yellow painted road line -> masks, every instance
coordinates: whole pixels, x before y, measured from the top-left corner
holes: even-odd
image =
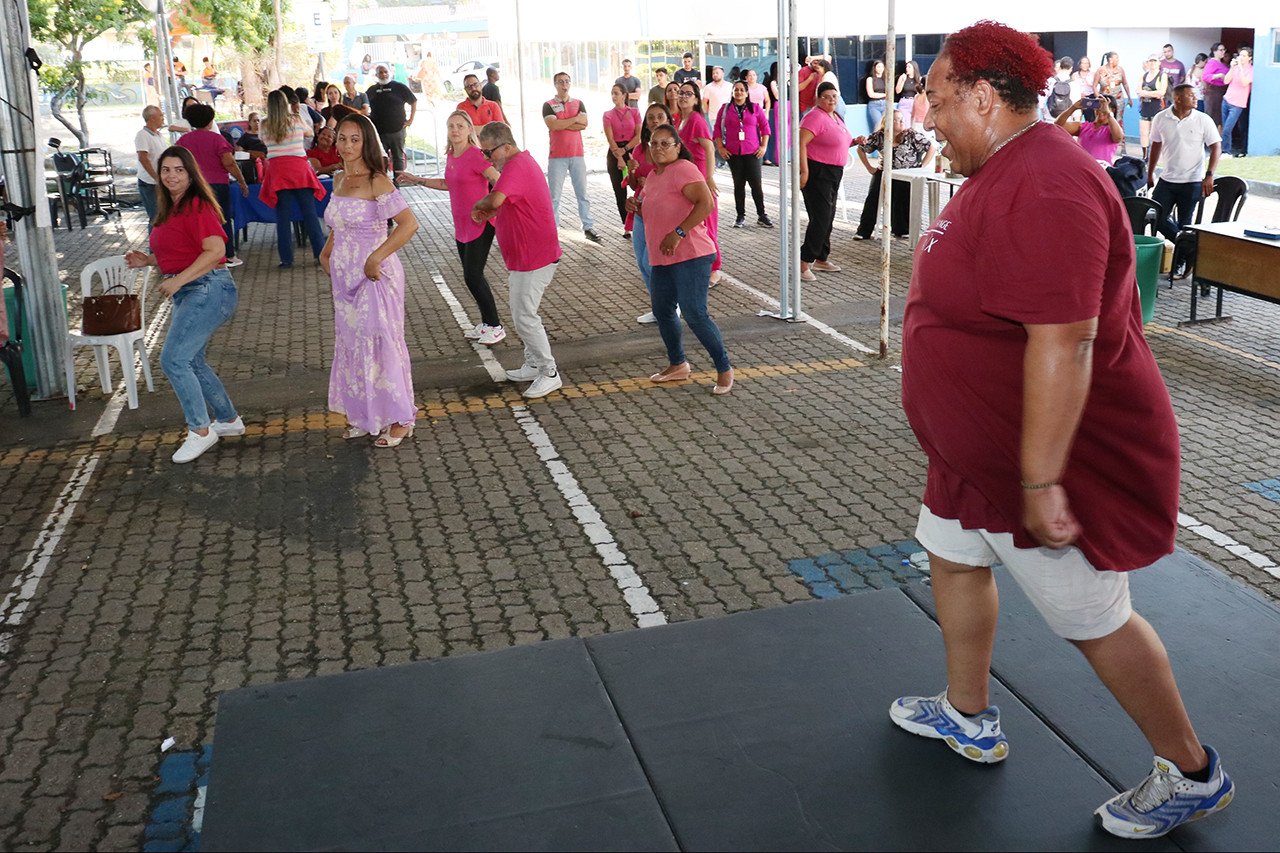
[[[468,396],[447,400],[423,400],[419,391],[419,417],[436,420],[457,415],[473,414],[491,410],[525,407],[558,401],[590,398],[610,394],[655,391],[664,387],[690,384],[713,385],[717,377],[714,370],[692,374],[689,380],[659,385],[646,377],[625,378],[606,382],[569,384],[543,398],[532,400],[523,399],[517,386],[510,384],[482,396]],[[112,434],[95,442],[83,442],[71,447],[49,449],[13,447],[0,452],[0,467],[10,467],[25,463],[65,461],[92,449],[102,452],[129,450],[145,442],[157,445],[178,433],[177,429],[151,430],[135,435]],[[344,415],[330,412],[313,413],[246,423],[245,437],[276,437],[291,433],[342,428],[347,424]],[[866,367],[866,362],[853,358],[836,359],[734,368],[736,381],[818,374]]]
[[[1280,363],[1275,362],[1245,351],[1179,328],[1169,327],[1154,322],[1147,325],[1145,330],[1149,333],[1162,334],[1175,334],[1202,343],[1219,350],[1224,351],[1261,365],[1280,370]]]

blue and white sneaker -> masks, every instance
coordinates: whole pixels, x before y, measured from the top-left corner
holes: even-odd
[[[1185,778],[1173,762],[1156,755],[1152,773],[1137,787],[1116,796],[1094,811],[1101,818],[1103,827],[1111,834],[1125,838],[1153,838],[1162,836],[1183,823],[1198,820],[1225,808],[1234,797],[1234,783],[1222,768],[1217,752],[1209,746],[1203,746],[1210,759],[1210,781],[1201,783]]]
[[[891,721],[899,727],[911,733],[944,741],[953,750],[964,757],[979,763],[998,763],[1008,756],[1008,743],[1001,731],[998,707],[992,706],[973,716],[966,716],[955,709],[950,703],[945,690],[936,697],[901,697],[890,708]]]

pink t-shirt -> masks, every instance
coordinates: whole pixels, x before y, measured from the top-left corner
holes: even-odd
[[[207,183],[214,184],[229,184],[230,180],[229,172],[223,164],[221,158],[224,153],[234,153],[233,147],[221,134],[208,130],[195,130],[183,134],[176,144],[189,150]]]
[[[757,104],[763,107],[768,92],[762,84],[756,83],[748,86],[748,99],[752,102]]]
[[[612,130],[614,143],[618,146],[625,146],[635,137],[636,131],[642,120],[638,109],[634,107],[625,107],[620,110],[615,107],[605,112],[603,117],[604,125]]]
[[[542,171],[529,152],[523,150],[504,165],[493,191],[504,193],[506,198],[493,220],[500,251],[509,270],[519,272],[538,270],[558,260],[561,254],[548,185]]]
[[[713,138],[707,121],[703,115],[697,112],[692,112],[689,117],[682,122],[678,116],[675,118],[678,134],[684,147],[688,149],[694,163],[703,174],[705,179],[706,152],[698,140],[705,139],[709,140]]]
[[[467,243],[476,239],[483,233],[484,225],[473,221],[470,215],[474,205],[489,192],[488,180],[483,174],[490,165],[477,145],[471,145],[459,156],[455,158],[451,145],[448,150],[445,174],[445,181],[449,191],[451,207],[455,228],[455,237],[458,242]]]
[[[847,165],[852,136],[843,121],[837,114],[829,114],[823,109],[813,109],[802,119],[801,129],[810,131],[813,135],[806,145],[807,158],[815,162],[841,167]]]
[[[1237,65],[1231,75],[1232,79],[1227,85],[1224,100],[1233,106],[1240,108],[1247,108],[1253,77],[1253,69],[1252,65],[1247,66]]]
[[[647,177],[643,191],[646,240],[650,264],[654,266],[669,265],[716,253],[716,247],[708,233],[705,221],[687,230],[687,237],[679,241],[673,255],[663,255],[660,250],[661,243],[689,214],[694,205],[683,194],[683,188],[692,183],[702,183],[705,179],[704,173],[691,162],[681,159],[665,167],[660,175],[656,170]]]
[[[559,158],[580,157],[584,155],[582,132],[578,130],[550,130],[550,158]],[[554,98],[543,104],[543,118],[565,119],[571,118],[585,112],[582,101],[570,98],[568,102],[562,102]]]
[[[1084,122],[1080,124],[1078,137],[1081,147],[1093,158],[1110,164],[1114,163],[1118,143],[1111,141],[1111,132],[1109,124],[1100,126],[1093,122]]]

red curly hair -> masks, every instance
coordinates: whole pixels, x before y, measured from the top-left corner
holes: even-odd
[[[1044,92],[1048,78],[1054,75],[1054,60],[1050,53],[1041,46],[1037,37],[989,20],[983,20],[950,35],[943,46],[942,54],[950,58],[952,65],[950,79],[962,85],[971,85],[980,79],[987,80],[1005,103],[1019,112],[1036,109],[1039,95]]]

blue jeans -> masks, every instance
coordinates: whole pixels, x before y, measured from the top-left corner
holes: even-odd
[[[885,100],[872,100],[867,103],[868,127],[868,133],[873,132],[879,128],[880,123],[886,112]]]
[[[292,225],[292,210],[295,203],[301,213],[314,256],[318,258],[326,239],[315,208],[315,196],[311,188],[281,190],[277,191],[276,218],[279,255],[283,264],[291,265],[294,261]]]
[[[157,189],[156,185],[139,180],[138,182],[138,189],[142,204],[148,220],[148,232],[150,232],[156,212],[156,193]]]
[[[594,228],[594,224],[587,195],[585,157],[565,157],[563,158],[552,158],[548,160],[547,176],[551,197],[552,206],[557,227],[560,223],[559,204],[564,181],[566,174],[570,177],[577,200],[578,212],[583,230],[590,230]]]
[[[675,312],[678,305],[685,321],[708,352],[718,372],[729,371],[731,365],[718,328],[707,313],[707,299],[712,261],[716,255],[709,255],[669,265],[652,266],[650,279],[651,305],[672,367],[687,361],[682,344],[682,325]]]
[[[161,353],[161,365],[179,400],[188,428],[193,431],[210,427],[210,411],[218,421],[233,421],[238,415],[222,384],[205,359],[207,345],[213,333],[234,315],[238,301],[238,294],[230,273],[224,269],[217,269],[182,287],[173,297],[172,319]]]
[[[1234,106],[1224,99],[1221,106],[1222,112],[1222,144],[1221,153],[1229,156],[1232,152],[1232,133],[1238,121],[1243,114],[1246,108]]]
[[[645,239],[645,230],[642,216],[636,215],[633,220],[632,243],[637,265],[647,290],[652,294],[651,281],[651,266],[649,262],[647,246]]]

